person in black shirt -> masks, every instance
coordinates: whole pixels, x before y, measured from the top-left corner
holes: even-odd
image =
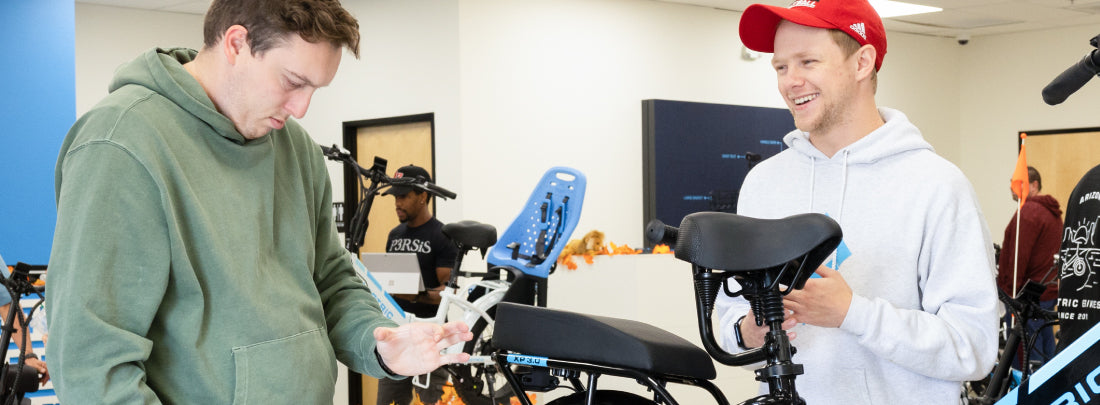
[[[386,244],[386,252],[416,252],[425,289],[418,294],[394,294],[393,296],[402,309],[421,318],[435,317],[441,299],[440,294],[449,278],[455,261],[457,250],[453,242],[442,233],[443,223],[434,217],[428,206],[431,196],[427,192],[408,185],[393,185],[383,195],[394,195],[396,213],[401,223],[390,232]],[[400,380],[383,379],[379,381],[378,405],[402,405],[409,404],[412,399],[413,387],[410,379]],[[432,372],[427,389],[415,388],[421,403],[435,404],[443,395],[442,386],[447,380],[447,373],[441,369]],[[427,182],[432,181],[428,172],[421,167],[410,165],[399,168],[394,175],[394,179],[413,178]]]

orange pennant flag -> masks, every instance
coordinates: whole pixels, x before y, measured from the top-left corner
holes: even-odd
[[[1028,174],[1026,158],[1026,141],[1027,135],[1023,133],[1020,135],[1021,141],[1019,155],[1016,166],[1011,179],[1011,188],[1014,194],[1018,197],[1020,206],[1023,205],[1029,193],[1030,185]]]

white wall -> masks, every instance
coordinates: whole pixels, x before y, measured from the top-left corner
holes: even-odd
[[[198,49],[202,44],[202,15],[160,12],[77,3],[75,7],[75,28],[76,112],[78,117],[88,111],[106,95],[109,83],[117,67],[136,58],[140,52],[156,47],[187,47]]]

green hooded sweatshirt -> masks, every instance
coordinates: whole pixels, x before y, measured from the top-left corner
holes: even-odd
[[[332,219],[331,185],[320,149],[295,120],[259,139],[247,141],[217,109],[196,80],[182,66],[197,55],[190,49],[151,50],[119,68],[106,98],[76,122],[63,142],[56,168],[57,225],[46,287],[51,332],[46,353],[57,394],[62,403],[331,404],[337,374],[336,359],[362,374],[385,376],[375,356],[374,328],[396,325],[381,315],[375,300],[355,275],[348,253],[342,248]]]

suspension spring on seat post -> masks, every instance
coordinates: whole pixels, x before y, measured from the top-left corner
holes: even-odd
[[[708,313],[712,311],[715,303],[718,291],[724,281],[727,277],[722,274],[706,271],[701,268],[697,268],[695,273],[694,282],[696,293]]]
[[[754,312],[757,316],[757,325],[777,323],[781,324],[784,318],[784,313],[782,297],[777,291],[773,290],[769,290],[754,298],[751,303]]]

